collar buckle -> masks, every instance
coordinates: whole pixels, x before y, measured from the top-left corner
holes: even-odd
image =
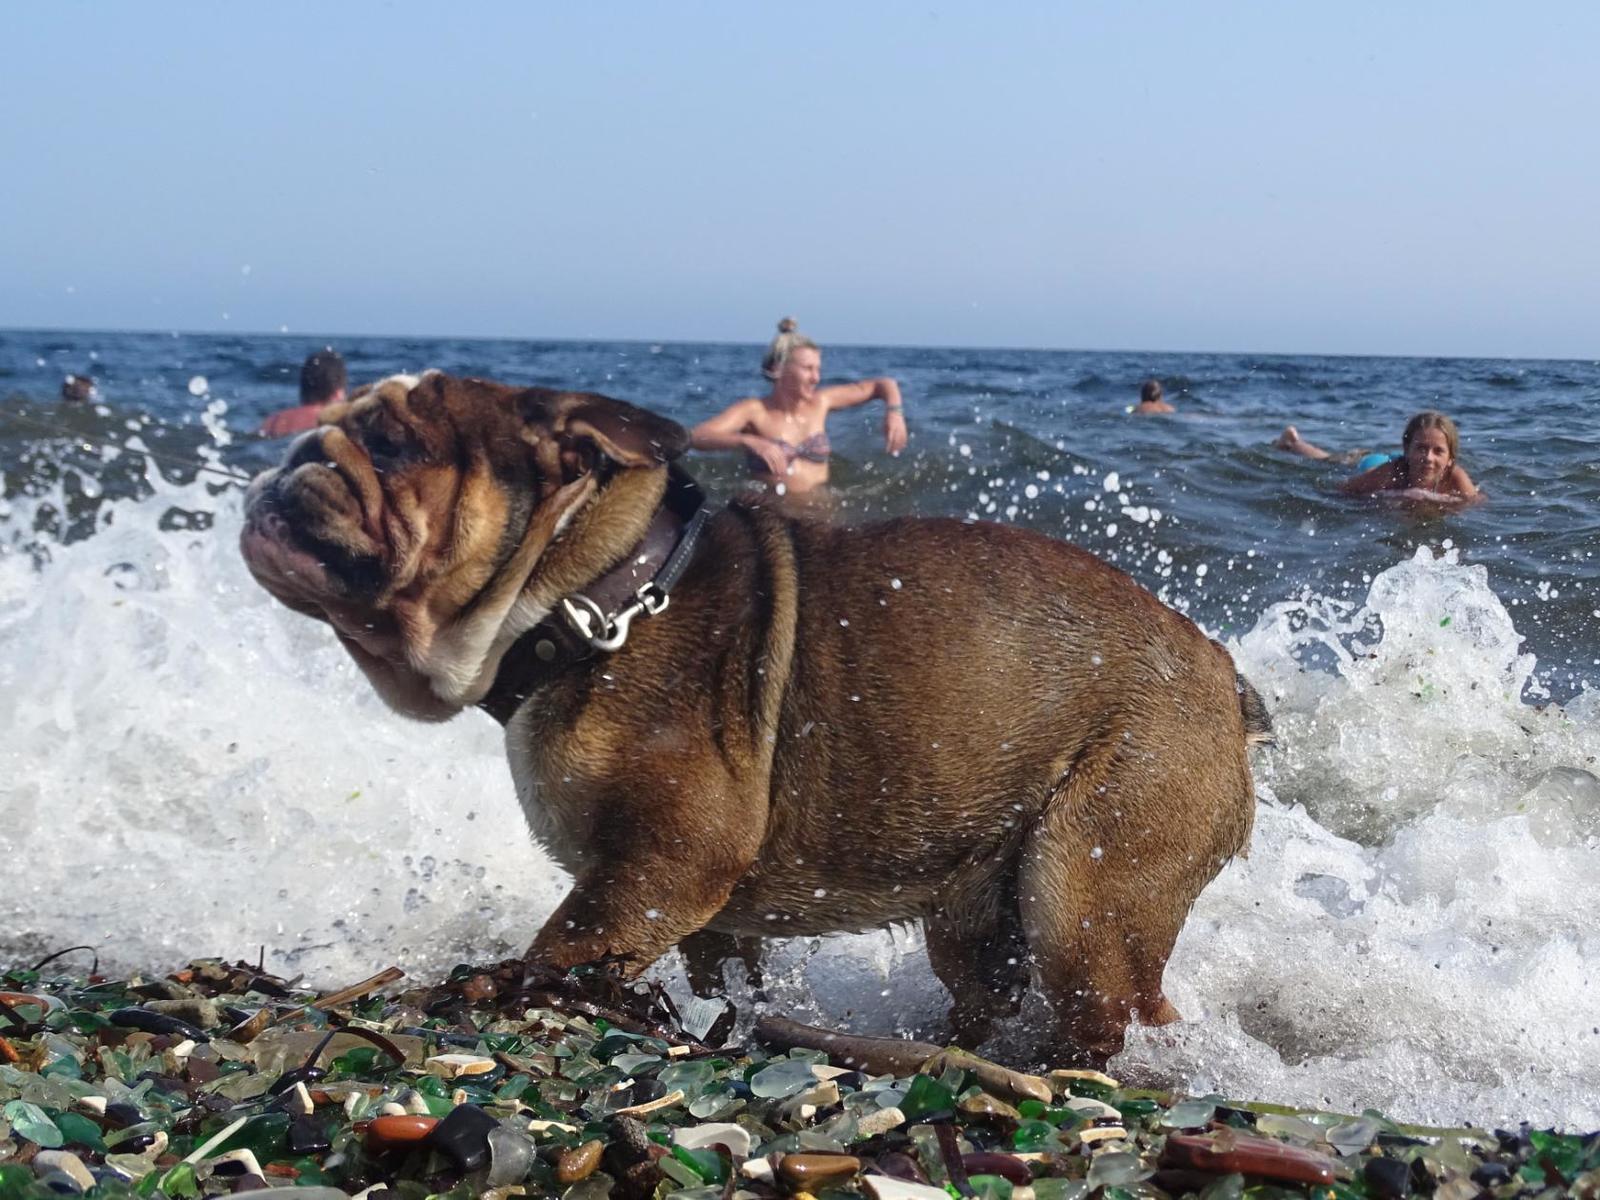
[[[615,652],[626,643],[633,620],[641,615],[655,616],[667,609],[671,597],[653,581],[649,581],[637,589],[634,600],[614,615],[608,616],[590,597],[580,594],[561,600],[563,612],[573,629],[594,649],[605,652]]]

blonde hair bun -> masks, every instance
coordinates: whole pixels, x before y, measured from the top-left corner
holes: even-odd
[[[816,342],[798,330],[796,320],[792,317],[784,317],[778,324],[778,332],[770,344],[762,360],[762,372],[770,379],[776,380],[790,354],[795,350],[805,348],[818,349]]]

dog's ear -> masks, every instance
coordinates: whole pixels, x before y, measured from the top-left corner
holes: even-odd
[[[676,422],[628,403],[593,393],[555,392],[534,387],[516,395],[518,410],[537,436],[552,436],[565,450],[591,447],[618,465],[625,467],[661,466],[680,456],[689,447],[688,431]]]

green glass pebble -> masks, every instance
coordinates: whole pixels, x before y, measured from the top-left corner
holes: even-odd
[[[692,1102],[716,1081],[716,1070],[709,1061],[701,1060],[668,1065],[658,1072],[657,1078],[661,1086],[667,1091],[680,1090],[684,1092],[686,1100]]]
[[[1214,1117],[1216,1110],[1215,1104],[1207,1100],[1187,1099],[1171,1106],[1158,1122],[1162,1126],[1173,1129],[1194,1129],[1207,1127]]]
[[[918,1075],[913,1080],[910,1088],[899,1106],[908,1120],[916,1120],[930,1113],[953,1110],[955,1106],[955,1095],[947,1086],[927,1076]]]
[[[610,1061],[615,1055],[635,1050],[639,1040],[633,1035],[621,1032],[611,1032],[593,1044],[589,1052],[592,1057],[599,1061]]]
[[[656,1165],[663,1175],[683,1188],[695,1188],[704,1186],[704,1180],[695,1170],[672,1155],[669,1155],[656,1160]]]
[[[1109,1103],[1111,1099],[1115,1094],[1116,1089],[1093,1080],[1074,1078],[1066,1081],[1069,1094],[1076,1096],[1101,1100]]]
[[[447,1092],[444,1084],[439,1077],[430,1074],[418,1077],[412,1085],[414,1089],[425,1096],[430,1096],[442,1098],[446,1096]]]
[[[265,1113],[254,1117],[238,1130],[208,1152],[209,1157],[214,1157],[239,1149],[249,1149],[262,1164],[276,1159],[283,1151],[290,1119],[286,1113]]]
[[[701,1149],[693,1149],[675,1145],[670,1148],[672,1156],[693,1171],[700,1180],[709,1183],[721,1183],[726,1181],[727,1175],[724,1163],[720,1155],[713,1151]]]
[[[380,1051],[375,1047],[355,1047],[336,1057],[331,1064],[330,1078],[350,1077],[364,1077],[370,1074],[376,1065]]]
[[[1528,1136],[1536,1152],[1536,1161],[1546,1162],[1557,1170],[1569,1181],[1576,1176],[1585,1164],[1582,1139],[1549,1132],[1531,1131]]]
[[[1223,1176],[1207,1185],[1201,1194],[1201,1200],[1243,1200],[1245,1180],[1243,1174],[1233,1173]]]
[[[518,1099],[534,1081],[530,1076],[522,1074],[510,1076],[497,1087],[494,1093],[495,1098],[503,1103]]]
[[[751,1076],[749,1083],[754,1094],[759,1097],[780,1099],[795,1095],[815,1085],[817,1080],[809,1061],[794,1059],[780,1059],[767,1064]]]
[[[78,1113],[64,1113],[52,1114],[52,1119],[60,1131],[68,1144],[82,1145],[102,1153],[106,1148],[99,1128],[94,1122]]]
[[[46,1065],[39,1073],[43,1076],[48,1078],[77,1080],[83,1078],[82,1068],[76,1059],[69,1057],[63,1057],[55,1060]]]
[[[1016,1107],[1020,1115],[1026,1119],[1040,1119],[1047,1108],[1044,1102],[1031,1098],[1022,1100]]]
[[[1125,1118],[1134,1121],[1160,1111],[1160,1105],[1152,1100],[1143,1098],[1125,1100],[1115,1105]]]
[[[1011,1138],[1013,1149],[1026,1152],[1037,1152],[1060,1147],[1058,1127],[1042,1120],[1035,1119],[1022,1122]]]
[[[698,1096],[687,1106],[690,1115],[701,1121],[721,1120],[737,1112],[745,1106],[745,1101],[727,1088],[711,1088]]]
[[[4,1105],[3,1115],[10,1123],[15,1134],[46,1148],[60,1148],[65,1140],[61,1131],[44,1111],[36,1105],[23,1100],[14,1100]]]
[[[629,1052],[615,1056],[610,1060],[613,1066],[629,1075],[635,1075],[645,1068],[657,1065],[663,1061],[659,1055],[634,1052]]]
[[[1152,1174],[1152,1170],[1145,1166],[1137,1154],[1118,1151],[1110,1151],[1095,1155],[1088,1173],[1087,1182],[1091,1190],[1099,1188],[1110,1188],[1136,1183]]]
[[[937,1132],[932,1126],[924,1124],[911,1127],[907,1132],[917,1151],[918,1160],[929,1180],[936,1186],[943,1186],[948,1178],[948,1173],[939,1144]]]
[[[983,1200],[1011,1200],[1013,1185],[1010,1181],[998,1175],[983,1174],[969,1176],[968,1183],[975,1196]]]
[[[164,1195],[182,1200],[191,1200],[199,1195],[200,1191],[193,1164],[180,1162],[161,1175],[159,1182],[159,1189]]]
[[[1035,1200],[1081,1200],[1089,1195],[1089,1188],[1085,1180],[1054,1177],[1035,1179],[1033,1186]]]

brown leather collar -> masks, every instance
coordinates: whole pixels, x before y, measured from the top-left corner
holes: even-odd
[[[694,481],[675,467],[669,477],[667,492],[636,547],[615,566],[558,605],[545,619],[522,636],[504,655],[492,687],[478,705],[505,725],[528,695],[559,672],[601,651],[569,613],[574,610],[589,621],[590,634],[597,633],[631,608],[637,610],[630,616],[646,616],[660,608],[637,611],[642,588],[649,584],[662,605],[693,554],[700,526],[708,516],[704,494]],[[629,617],[621,621],[624,640]]]

